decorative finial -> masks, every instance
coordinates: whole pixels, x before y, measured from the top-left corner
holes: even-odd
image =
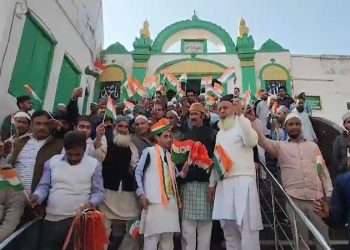
[[[143,24],[143,28],[141,29],[140,30],[140,36],[142,36],[146,38],[150,38],[149,23],[147,20],[148,19],[146,19]]]
[[[241,18],[239,22],[239,26],[238,35],[239,37],[243,37],[244,34],[248,35],[249,33],[249,28],[246,26],[245,21],[241,16]]]
[[[197,15],[196,14],[196,10],[194,10],[194,13],[192,17],[192,20],[198,20],[199,19]]]

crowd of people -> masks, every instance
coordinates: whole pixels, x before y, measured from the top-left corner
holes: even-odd
[[[163,249],[174,249],[174,240],[180,242],[183,250],[210,250],[211,241],[225,242],[225,249],[260,250],[259,231],[263,229],[256,178],[260,163],[265,164],[277,176],[287,193],[328,241],[328,224],[344,226],[350,219],[349,210],[350,175],[347,170],[350,165],[349,141],[348,132],[338,137],[334,144],[334,157],[341,173],[336,180],[334,188],[317,143],[317,139],[311,123],[312,110],[305,99],[305,92],[292,99],[286,92],[286,88],[280,87],[277,95],[272,95],[261,89],[255,103],[246,103],[242,100],[239,88],[209,104],[205,95],[188,90],[184,98],[168,100],[164,91],[158,91],[153,99],[144,98],[135,103],[133,110],[127,109],[124,104],[116,104],[116,118],[106,115],[107,98],[101,98],[98,103],[91,103],[89,116],[79,114],[78,100],[82,95],[82,88],[74,89],[69,103],[59,105],[52,114],[44,110],[31,111],[33,104],[30,96],[18,96],[17,101],[18,111],[4,118],[1,130],[0,150],[2,167],[11,165],[16,171],[24,190],[16,191],[8,187],[0,188],[0,241],[6,239],[14,230],[35,217],[42,218],[41,222],[31,229],[27,236],[16,249],[61,250],[76,213],[88,208],[98,209],[104,216],[105,233],[110,237],[110,249],[142,249],[148,250]],[[174,164],[171,148],[173,140],[181,141],[190,140],[202,143],[218,168],[206,170],[197,165]],[[297,220],[298,231],[305,241],[309,241],[309,232],[301,221]],[[345,130],[350,132],[350,112],[343,116]],[[131,233],[130,224],[139,226],[139,235]],[[73,249],[74,236],[66,249]],[[287,207],[288,215],[292,213],[291,208]]]

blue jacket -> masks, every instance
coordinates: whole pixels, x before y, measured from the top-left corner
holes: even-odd
[[[335,227],[339,227],[344,228],[346,222],[350,226],[350,170],[348,172],[338,175],[335,181],[334,187],[332,195],[330,213],[330,224]],[[348,239],[350,244],[350,228],[348,228]]]

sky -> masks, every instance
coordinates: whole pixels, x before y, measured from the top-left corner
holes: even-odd
[[[167,26],[181,20],[190,19],[194,10],[200,19],[215,23],[225,29],[231,36],[235,43],[240,17],[244,18],[255,41],[255,49],[259,49],[266,40],[271,39],[277,42],[293,54],[307,54],[318,55],[322,54],[345,55],[350,55],[350,0],[239,0],[130,0],[103,0],[104,30],[104,48],[118,41],[132,52],[132,43],[139,34],[140,29],[146,18],[150,25],[151,37],[153,41],[157,34]]]

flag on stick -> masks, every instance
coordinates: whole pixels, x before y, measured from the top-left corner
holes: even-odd
[[[209,85],[211,85],[212,81],[212,77],[202,77],[201,80],[201,87],[204,88]]]
[[[111,117],[110,118],[114,121],[115,121],[117,116],[116,113],[116,109],[114,105],[113,100],[109,95],[108,98],[106,107],[105,116]]]
[[[0,189],[4,189],[11,188],[15,191],[20,191],[24,190],[24,187],[17,175],[16,171],[10,166],[0,169]]]
[[[183,82],[186,83],[187,81],[187,73],[184,73],[180,76],[179,81],[179,82]]]
[[[42,109],[43,104],[41,99],[40,98],[28,84],[24,84],[24,87],[26,90],[32,97],[40,106],[39,108]]]

